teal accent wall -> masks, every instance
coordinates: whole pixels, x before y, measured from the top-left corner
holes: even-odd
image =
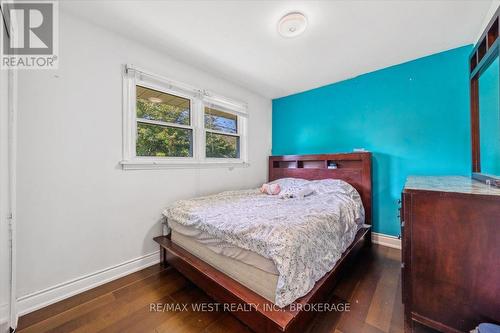
[[[500,176],[500,128],[499,93],[500,89],[499,84],[499,59],[497,58],[479,78],[479,98],[480,118],[479,122],[480,126],[480,152],[481,172],[487,174]]]
[[[373,227],[375,232],[396,236],[400,232],[398,220],[398,200],[407,175],[471,175],[468,57],[473,46],[465,46],[373,72],[351,79],[293,95],[273,100],[272,149],[273,155],[349,152],[356,148],[365,148],[373,153]]]

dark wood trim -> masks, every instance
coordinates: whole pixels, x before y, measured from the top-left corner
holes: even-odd
[[[477,77],[479,77],[498,56],[499,50],[500,39],[497,39],[475,68],[470,73],[470,78]]]
[[[480,162],[479,125],[479,96],[478,77],[473,77],[470,81],[470,113],[471,129],[472,163],[472,172],[480,172]]]
[[[402,192],[402,210],[403,226],[401,234],[402,240],[402,263],[401,267],[402,289],[402,296],[404,307],[404,326],[405,332],[413,332],[413,322],[411,319],[411,309],[408,305],[412,303],[411,284],[411,279],[407,278],[411,275],[411,242],[409,241],[411,238],[411,210],[412,206],[411,199],[411,195],[404,195]]]
[[[449,326],[439,322],[430,319],[424,316],[419,315],[418,313],[413,313],[412,311],[411,316],[412,320],[413,320],[428,327],[438,330],[441,332],[452,333],[464,333],[461,331],[453,328]]]
[[[472,171],[475,173],[480,173],[481,169],[480,158],[480,124],[479,117],[480,113],[479,96],[479,77],[498,56],[499,52],[500,39],[497,39],[494,44],[493,48],[488,51],[488,52],[471,74],[470,83],[470,99],[471,133],[472,155]]]
[[[472,164],[472,177],[482,182],[489,181],[493,184],[500,183],[500,177],[485,175],[481,174],[480,149],[480,120],[479,89],[479,80],[480,76],[499,55],[500,45],[500,39],[498,38],[500,31],[499,19],[500,11],[499,7],[496,12],[488,24],[469,56],[470,86],[470,108]]]
[[[288,332],[302,332],[310,322],[315,313],[311,311],[299,311],[297,304],[301,305],[303,310],[309,304],[327,301],[333,288],[347,266],[353,260],[363,247],[369,245],[370,229],[363,229],[358,232],[354,241],[338,261],[334,268],[316,283],[315,287],[305,296],[295,301],[294,308],[288,306],[282,309],[273,308],[272,303],[190,253],[174,243],[166,235],[154,238],[161,248],[166,250],[166,261],[183,275],[203,290],[217,302],[247,305],[258,305],[252,308],[252,311],[238,311],[232,312],[236,317],[255,331],[265,333]]]
[[[469,56],[470,72],[472,73],[481,62],[481,61],[498,38],[499,30],[499,23],[498,18],[500,14],[500,6],[495,13],[475,45]],[[479,50],[484,45],[484,51]]]

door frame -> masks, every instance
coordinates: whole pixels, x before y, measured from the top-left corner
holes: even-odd
[[[0,69],[0,75],[6,75],[7,83],[7,111],[5,116],[7,121],[7,169],[7,179],[3,180],[7,182],[8,186],[6,202],[6,221],[8,222],[10,259],[9,261],[10,279],[10,292],[8,297],[9,313],[8,324],[12,333],[17,326],[18,317],[17,313],[16,280],[16,174],[17,152],[17,98],[18,76],[17,70],[9,68],[7,69]],[[13,30],[8,28],[9,24],[8,19],[4,14],[0,4],[0,14],[2,18],[2,23],[7,32],[7,38],[12,37]]]

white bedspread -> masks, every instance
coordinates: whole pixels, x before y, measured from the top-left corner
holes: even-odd
[[[353,187],[344,181],[330,179],[326,180],[306,182],[304,186],[314,189],[313,194],[302,199],[296,198],[285,199],[260,193],[258,189],[252,190],[230,191],[194,199],[178,201],[163,212],[166,217],[184,225],[197,228],[221,240],[221,247],[226,243],[255,252],[273,261],[279,273],[275,302],[276,306],[283,307],[309,292],[317,281],[333,268],[342,254],[352,242],[364,221],[364,209],[359,195]]]

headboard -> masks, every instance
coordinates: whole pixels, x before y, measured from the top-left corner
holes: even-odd
[[[344,180],[352,185],[360,194],[365,210],[365,224],[372,224],[372,193],[371,152],[358,152],[356,153],[322,154],[314,155],[295,155],[273,156],[269,156],[269,182],[280,178],[291,177],[312,180],[326,179],[328,178]]]

